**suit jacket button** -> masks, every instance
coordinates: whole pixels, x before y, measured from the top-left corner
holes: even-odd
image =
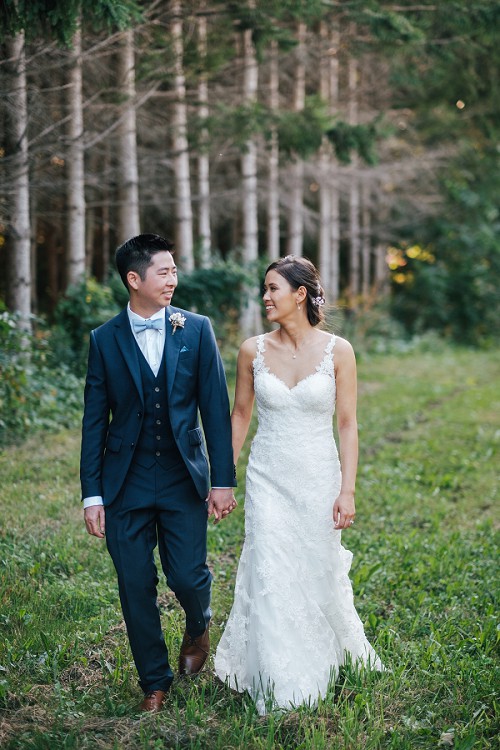
[[[160,451],[156,451],[156,456],[159,457],[160,455]]]
[[[137,415],[138,418],[141,418],[142,414],[141,412],[138,412]]]
[[[136,443],[132,442],[130,447],[132,448],[136,445],[134,444]]]

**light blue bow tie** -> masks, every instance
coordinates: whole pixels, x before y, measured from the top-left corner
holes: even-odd
[[[164,325],[164,321],[159,318],[153,320],[149,319],[142,321],[134,319],[132,321],[133,328],[135,333],[139,333],[144,331],[148,329],[154,329],[159,330],[163,329]]]

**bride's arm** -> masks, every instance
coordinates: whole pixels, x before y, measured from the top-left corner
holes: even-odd
[[[335,349],[336,375],[336,388],[337,392],[336,403],[337,424],[339,437],[340,456],[342,475],[342,481],[340,493],[334,504],[333,515],[336,529],[348,528],[354,520],[355,514],[355,506],[354,497],[358,458],[358,433],[356,412],[357,392],[356,363],[352,347],[346,340],[337,338]]]
[[[238,354],[236,383],[235,392],[235,400],[231,416],[232,432],[232,438],[234,462],[236,464],[247,434],[252,414],[254,399],[254,390],[252,364],[255,354],[255,338],[244,341]]]

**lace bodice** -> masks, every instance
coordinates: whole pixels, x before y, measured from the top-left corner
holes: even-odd
[[[297,433],[297,421],[299,418],[303,432],[331,433],[332,419],[335,409],[335,375],[333,354],[336,336],[332,335],[324,351],[324,356],[313,372],[298,382],[294,387],[290,388],[267,367],[265,361],[265,334],[257,338],[257,351],[253,362],[254,384],[258,414],[258,424],[259,438],[265,433],[270,433],[270,437],[285,437],[286,430],[292,430],[295,437]]]

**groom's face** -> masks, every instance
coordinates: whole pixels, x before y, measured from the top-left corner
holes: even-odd
[[[152,263],[148,266],[144,280],[135,272],[129,272],[129,283],[134,301],[142,310],[151,314],[171,304],[173,295],[178,282],[177,271],[172,255],[167,251],[161,251],[152,255]]]

